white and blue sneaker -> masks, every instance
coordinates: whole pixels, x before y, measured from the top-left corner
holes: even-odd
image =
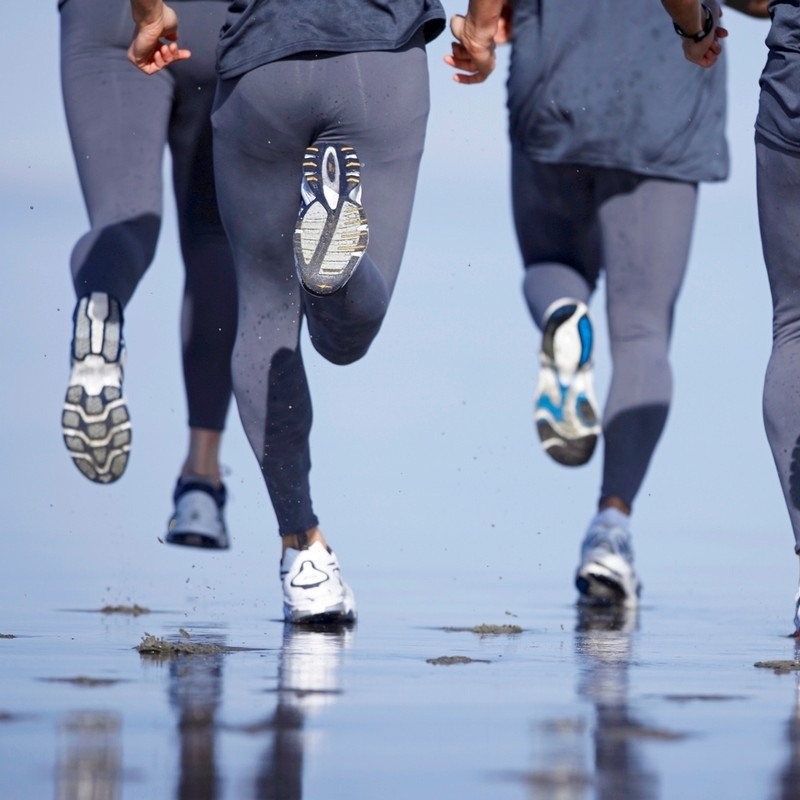
[[[618,604],[632,607],[638,603],[641,585],[633,565],[634,558],[627,516],[616,508],[606,508],[598,513],[591,522],[581,546],[580,563],[576,573],[575,584],[580,594],[580,602],[603,604]]]
[[[601,431],[597,402],[594,395],[592,360],[593,334],[587,306],[582,302],[570,300],[559,300],[548,309],[540,353],[540,367],[534,416],[538,434],[545,451],[556,461],[566,466],[578,466],[584,464],[591,458]]]
[[[349,586],[343,581],[339,564],[333,552],[317,541],[304,550],[288,548],[281,559],[280,572],[284,601],[284,617],[287,622],[308,624],[353,622],[357,618],[353,593]]]
[[[794,615],[793,619],[794,629],[793,637],[800,639],[800,589],[799,587],[797,593],[795,596]]]
[[[342,145],[326,145],[315,143],[307,148],[303,161],[303,176],[301,184],[301,205],[294,233],[294,253],[298,277],[306,290],[317,295],[328,295],[340,290],[352,276],[361,260],[368,243],[368,222],[361,200],[360,162],[354,148]]]
[[[201,480],[189,478],[180,478],[177,483],[173,494],[174,512],[168,523],[168,529],[165,539],[165,543],[209,549],[229,549],[229,539],[223,515],[226,498],[226,490],[223,484],[217,485]]]
[[[110,483],[120,478],[126,468],[131,444],[131,424],[126,402],[122,392],[125,352],[122,330],[122,311],[119,301],[104,292],[94,292],[79,299],[73,315],[73,337],[71,347],[71,372],[61,418],[64,441],[77,468],[90,480],[100,483]]]

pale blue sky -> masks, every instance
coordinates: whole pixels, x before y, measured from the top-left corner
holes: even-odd
[[[418,573],[418,592],[439,592],[442,580],[466,571],[493,588],[502,573],[532,574],[530,602],[569,603],[577,548],[597,497],[600,459],[575,472],[556,466],[541,453],[531,420],[538,340],[520,296],[521,271],[510,216],[504,106],[505,52],[491,81],[480,87],[457,87],[441,60],[450,43],[446,34],[429,48],[433,105],[412,228],[401,278],[385,327],[366,360],[349,368],[332,367],[307,351],[315,404],[312,485],[322,524],[357,588],[358,575],[386,575],[387,581]],[[68,272],[69,250],[87,226],[62,114],[58,75],[58,20],[54,1],[22,5],[6,45],[6,62],[17,65],[1,84],[3,114],[0,118],[0,233],[7,286],[0,315],[3,441],[0,458],[6,551],[0,601],[7,614],[23,597],[49,605],[95,605],[102,601],[169,602],[187,583],[200,594],[211,592],[279,614],[276,526],[253,458],[232,407],[223,459],[229,470],[231,554],[215,555],[159,546],[187,436],[179,364],[177,316],[181,275],[170,196],[157,258],[127,310],[127,391],[134,427],[133,454],[124,480],[109,488],[92,485],[73,467],[61,440],[60,408],[66,383],[73,297]],[[675,402],[666,433],[637,504],[633,529],[647,600],[674,590],[692,591],[682,580],[681,564],[689,560],[711,565],[710,581],[752,572],[759,587],[742,586],[764,605],[770,625],[788,619],[796,572],[791,533],[761,423],[761,384],[770,344],[770,306],[757,229],[752,134],[767,24],[727,12],[732,176],[726,184],[703,188],[688,277],[678,310],[674,343]],[[601,294],[593,304],[599,337],[596,359],[600,396],[609,381]]]

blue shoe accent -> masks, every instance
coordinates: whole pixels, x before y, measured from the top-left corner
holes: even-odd
[[[566,300],[555,307],[548,316],[543,334],[540,362],[539,382],[535,404],[535,420],[538,434],[546,452],[559,463],[570,466],[585,464],[593,453],[600,431],[599,417],[593,391],[592,352],[593,334],[587,307],[582,302]]]

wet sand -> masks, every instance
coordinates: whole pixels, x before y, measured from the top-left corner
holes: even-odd
[[[708,607],[714,592],[647,596],[639,612],[584,612],[568,602],[545,603],[540,590],[506,585],[496,602],[474,597],[466,580],[434,604],[417,598],[404,611],[375,576],[355,574],[352,581],[360,590],[361,619],[353,628],[294,629],[260,611],[188,597],[183,607],[156,608],[146,596],[122,607],[31,608],[5,613],[0,643],[0,797],[7,798],[298,798],[590,798],[797,797],[800,793],[800,719],[797,671],[785,667],[796,661],[795,641],[765,627],[758,609]],[[756,662],[776,662],[777,668],[755,667]]]

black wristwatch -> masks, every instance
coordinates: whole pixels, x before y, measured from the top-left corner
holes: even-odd
[[[694,34],[687,33],[683,29],[673,22],[674,29],[677,34],[682,37],[690,40],[695,43],[702,41],[710,34],[714,27],[714,20],[712,12],[705,4],[700,4],[705,13],[705,17],[702,30]]]

